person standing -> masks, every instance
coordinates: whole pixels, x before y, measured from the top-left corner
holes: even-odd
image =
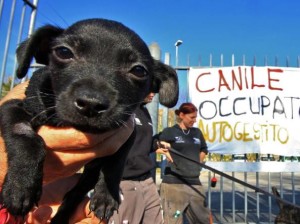
[[[151,171],[155,166],[150,157],[150,153],[153,151],[152,146],[152,141],[153,133],[151,117],[145,105],[151,102],[155,94],[151,92],[145,99],[143,103],[135,110],[136,137],[132,147],[129,152],[123,174],[123,178],[120,184],[121,194],[121,203],[118,210],[114,212],[113,216],[109,221],[110,224],[137,224],[141,223],[146,224],[159,224],[163,223],[162,211],[161,206],[161,202],[156,185],[151,175]]]
[[[200,172],[200,166],[196,163],[175,154],[168,150],[167,148],[171,147],[182,154],[192,159],[202,162],[208,152],[206,142],[200,129],[193,126],[196,121],[198,110],[192,103],[183,103],[175,112],[179,123],[171,127],[165,128],[159,135],[159,141],[169,142],[171,144],[165,149],[158,149],[157,153],[165,154],[168,160],[162,182],[160,188],[160,194],[162,202],[164,220],[166,224],[184,223],[188,222],[190,224],[206,224],[210,223],[210,210],[207,208],[205,192],[199,178]]]

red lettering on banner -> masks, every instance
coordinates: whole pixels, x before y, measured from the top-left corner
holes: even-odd
[[[231,90],[227,82],[225,76],[224,78],[223,71],[221,70],[219,70],[219,86],[218,91],[221,92],[221,88],[222,86],[226,87],[229,91]]]
[[[283,73],[283,69],[274,69],[268,68],[267,73],[262,77],[267,77],[260,84],[255,78],[259,76],[255,75],[255,71],[254,67],[250,67],[250,74],[246,72],[249,71],[245,68],[243,73],[241,67],[238,67],[238,71],[231,69],[231,76],[226,76],[221,68],[218,71],[218,82],[216,82],[216,86],[207,86],[210,82],[206,82],[204,78],[206,75],[209,80],[212,76],[211,72],[200,73],[196,80],[196,90],[202,93],[212,92],[218,89],[218,92],[225,91],[232,91],[237,89],[241,91],[246,89],[267,88],[271,90],[276,90],[281,91],[284,89],[279,87],[280,79],[275,78],[276,73]],[[265,74],[258,74],[263,75]]]
[[[268,86],[270,90],[278,90],[282,91],[283,90],[282,88],[274,87],[273,87],[271,82],[278,82],[281,80],[277,79],[271,78],[271,73],[275,73],[275,72],[279,73],[283,73],[283,70],[281,69],[272,69],[268,68]]]
[[[263,84],[256,84],[255,82],[254,75],[255,77],[254,71],[254,67],[251,67],[251,83],[252,81],[251,85],[251,89],[254,89],[255,87],[262,88],[266,86]]]
[[[196,89],[200,92],[210,92],[214,91],[215,88],[213,88],[205,90],[201,90],[200,87],[199,83],[200,83],[199,79],[203,77],[205,75],[211,75],[211,73],[209,72],[205,73],[200,74],[196,80]],[[205,86],[207,85],[202,85]],[[203,83],[205,83],[204,81]]]
[[[237,85],[238,89],[241,90],[243,89],[243,83],[242,74],[241,67],[238,67],[239,72],[238,75],[239,76],[237,79],[237,75],[236,75],[234,70],[232,70],[232,86],[233,90],[235,89],[235,85]],[[246,77],[247,75],[247,71],[245,67],[245,74],[244,72],[245,82],[245,88],[248,89],[248,81]]]

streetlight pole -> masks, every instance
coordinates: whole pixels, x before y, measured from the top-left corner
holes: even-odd
[[[178,67],[178,47],[184,42],[181,40],[177,40],[175,43],[176,55],[175,53],[176,61],[176,67]]]

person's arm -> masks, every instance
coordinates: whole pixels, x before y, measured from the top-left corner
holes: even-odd
[[[48,223],[55,214],[66,192],[70,190],[77,182],[79,178],[80,174],[77,174],[70,177],[53,182],[44,186],[43,188],[43,192],[41,200],[39,202],[39,207],[35,209],[27,216],[25,224],[44,224]],[[100,223],[105,224],[105,221],[100,222],[100,220],[95,217],[89,210],[89,204],[90,200],[87,196],[79,205],[71,218],[70,223],[82,224],[91,223],[96,223],[96,224]]]
[[[12,99],[24,99],[25,97],[25,91],[28,85],[29,81],[28,81],[21,83],[16,86],[3,97],[0,102],[0,106],[5,102]]]
[[[47,148],[46,153],[47,153],[44,164],[44,177],[43,179],[44,183],[48,183],[72,175],[78,171],[88,162],[96,158],[110,155],[116,152],[120,147],[129,137],[133,130],[134,125],[132,121],[128,121],[126,125],[110,133],[110,135],[92,135],[83,133],[71,128],[63,128],[45,127],[38,132],[45,141]],[[5,146],[3,140],[0,135],[0,191],[7,169],[7,155],[5,151]],[[74,144],[75,141],[78,145]]]
[[[52,181],[72,175],[75,173],[88,162],[95,158],[110,155],[116,152],[132,133],[134,126],[133,118],[130,118],[123,126],[116,130],[97,135],[93,134],[83,133],[73,128],[61,128],[46,126],[42,126],[37,133],[44,139],[47,149],[47,155],[44,164],[44,183],[48,183]],[[0,105],[11,99],[21,99],[25,97],[25,92],[28,82],[26,82],[18,85],[12,90],[0,101]],[[0,135],[0,191],[7,169],[7,157],[3,140]]]
[[[173,163],[173,160],[169,150],[171,147],[171,146],[168,142],[160,141],[156,143],[158,144],[158,146],[156,150],[156,153],[165,155],[168,161]]]
[[[93,159],[99,157],[110,155],[116,152],[120,147],[129,137],[133,131],[134,125],[133,119],[131,117],[123,126],[116,130],[100,135],[94,135],[80,132],[72,128],[58,128],[45,126],[41,127],[38,133],[45,141],[47,147],[46,150],[47,153],[44,165],[44,184],[49,183],[58,183],[55,181],[62,181],[65,185],[70,187],[74,186],[68,178],[73,175],[88,162]],[[5,145],[0,135],[0,191],[7,171],[7,155],[5,151]],[[0,105],[6,101],[12,99],[21,99],[25,97],[25,90],[28,83],[22,83],[9,92],[0,102]],[[27,222],[30,223],[44,223],[38,221],[41,214],[48,219],[47,214],[52,213],[52,211],[46,201],[43,206],[33,212],[30,217],[37,217],[36,222]],[[63,197],[66,191],[62,192],[57,191],[57,187],[53,187],[52,190],[56,196]],[[83,215],[83,212],[80,217],[87,217]],[[95,223],[99,223],[98,219]]]
[[[173,163],[173,160],[169,150],[171,148],[171,144],[165,141],[160,140],[162,133],[158,133],[160,134],[155,135],[153,141],[153,148],[154,148],[156,153],[165,155],[168,161]]]
[[[208,153],[208,149],[206,141],[203,135],[203,134],[199,128],[200,136],[200,143],[201,141],[200,149],[199,158],[200,162],[204,162],[205,158]]]
[[[116,130],[99,135],[83,133],[71,128],[67,129],[48,127],[43,127],[38,132],[45,141],[47,148],[47,153],[44,165],[44,183],[48,183],[54,180],[71,175],[75,173],[88,162],[96,158],[111,155],[117,151],[122,146],[132,133],[134,126],[133,120],[129,120],[124,126]]]
[[[76,184],[78,180],[80,175],[78,174],[70,177],[53,182],[43,187],[43,192],[41,200],[39,202],[39,206],[32,209],[32,211],[25,217],[14,217],[8,213],[5,207],[0,207],[0,223],[7,224],[15,223],[34,224],[45,224],[50,223],[52,217],[54,216],[58,209],[65,194]],[[78,206],[75,211],[73,215],[69,221],[69,223],[74,224],[85,224],[89,223],[96,224],[108,224],[105,220],[101,221],[95,217],[95,215],[90,211],[89,206],[90,201],[87,196]]]

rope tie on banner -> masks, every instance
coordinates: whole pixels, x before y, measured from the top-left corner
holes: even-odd
[[[283,199],[280,197],[262,189],[250,184],[246,182],[229,175],[223,172],[213,168],[205,164],[188,157],[183,154],[172,148],[170,148],[169,151],[177,155],[200,165],[201,167],[211,171],[230,180],[240,184],[255,191],[266,195],[272,197],[277,198],[275,199],[282,202],[282,203],[290,205],[299,209],[300,209],[300,205],[294,204],[288,201]]]

